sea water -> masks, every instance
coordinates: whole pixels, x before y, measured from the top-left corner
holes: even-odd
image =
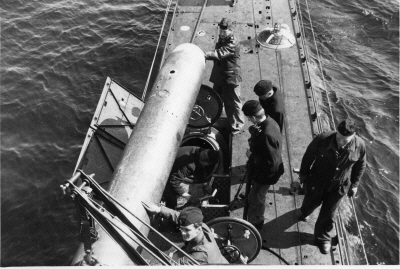
[[[59,185],[71,176],[91,119],[107,76],[111,77],[140,96],[144,88],[161,28],[167,1],[152,0],[148,1],[128,0],[111,1],[101,0],[68,0],[52,1],[5,0],[0,3],[1,15],[1,266],[50,266],[69,265],[79,244],[77,217],[73,202],[62,194]],[[398,52],[399,30],[399,15],[398,2],[386,0],[323,1],[309,0],[308,4],[311,12],[312,28],[308,18],[306,2],[302,1],[302,13],[305,26],[314,86],[321,99],[321,110],[329,115],[329,106],[323,94],[328,94],[336,123],[346,117],[352,118],[359,127],[359,134],[366,142],[368,154],[368,166],[362,181],[355,205],[370,264],[399,264],[399,75]],[[346,221],[349,234],[357,235],[354,217],[350,213]],[[314,45],[311,28],[314,32],[319,55]]]

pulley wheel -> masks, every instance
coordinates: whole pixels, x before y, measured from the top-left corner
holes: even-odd
[[[221,99],[217,93],[210,87],[205,85],[201,85],[201,87],[189,120],[188,126],[194,128],[202,128],[210,126],[216,122],[220,117],[222,112],[223,106]]]
[[[259,253],[261,249],[262,245],[262,239],[260,234],[256,228],[251,224],[245,220],[232,217],[222,217],[213,219],[206,224],[213,229],[216,236],[215,240],[220,248],[226,245],[232,245],[236,247],[240,250],[241,254],[247,257],[248,259],[247,263],[249,263],[255,259]]]

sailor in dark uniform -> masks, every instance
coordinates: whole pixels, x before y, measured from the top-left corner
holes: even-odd
[[[307,221],[310,214],[322,204],[314,230],[315,242],[322,254],[328,254],[331,248],[331,238],[334,234],[333,229],[333,224],[337,214],[337,210],[343,197],[347,194],[350,198],[355,195],[366,167],[366,151],[364,141],[355,134],[355,128],[354,123],[348,119],[343,121],[338,125],[337,132],[331,131],[320,134],[314,138],[307,148],[301,163],[300,176],[300,181],[305,184],[306,194],[301,209],[302,214],[300,220]]]
[[[240,67],[239,63],[240,59],[240,47],[230,27],[228,20],[224,18],[219,24],[220,31],[219,35],[219,39],[216,45],[215,50],[207,52],[204,57],[208,60],[214,60],[214,64],[210,79],[210,81],[214,84],[213,88],[222,98],[224,105],[226,114],[231,126],[231,130],[233,134],[237,134],[244,126],[244,117],[241,110],[242,104],[240,98],[240,84],[242,80],[240,73]]]
[[[259,101],[265,112],[277,122],[280,128],[281,134],[284,126],[285,110],[284,100],[281,92],[276,85],[272,85],[271,80],[261,80],[256,84],[254,88],[254,92],[259,96]]]
[[[165,218],[173,221],[174,223],[179,224],[182,237],[185,242],[183,250],[202,265],[213,264],[215,265],[220,264],[229,264],[229,262],[223,257],[215,240],[212,231],[207,225],[203,223],[203,215],[201,209],[194,207],[186,207],[180,212],[162,206],[160,207],[151,203],[143,203],[146,210],[151,213],[156,213]],[[180,265],[191,265],[193,264],[190,259],[184,256],[180,252],[175,252],[172,259],[176,260]]]
[[[259,231],[262,227],[264,222],[265,203],[267,192],[271,185],[276,184],[280,177],[284,172],[284,168],[281,156],[281,135],[278,124],[272,118],[265,114],[264,110],[258,101],[254,100],[249,100],[243,106],[243,112],[254,125],[249,128],[251,135],[249,142],[250,146],[250,153],[247,167],[248,171],[248,176],[253,185],[252,186],[248,198],[249,207],[248,210],[248,221],[254,225]]]
[[[173,208],[177,207],[177,199],[184,200],[182,203],[186,202],[190,195],[188,194],[189,188],[189,184],[202,184],[207,183],[208,176],[206,172],[206,167],[218,163],[219,157],[218,152],[212,149],[205,149],[194,146],[184,146],[179,149],[168,180],[164,194],[164,198],[168,207]]]

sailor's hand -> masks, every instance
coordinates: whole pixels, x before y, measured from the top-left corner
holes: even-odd
[[[358,190],[358,188],[356,187],[352,187],[354,188],[350,188],[347,195],[349,196],[347,197],[354,197],[356,194]]]
[[[246,149],[246,156],[249,158],[251,154],[251,153],[250,149]]]
[[[101,265],[95,256],[86,254],[80,264],[80,266],[101,266]]]
[[[203,193],[207,194],[208,195],[212,194],[213,190],[212,191],[211,185],[210,187],[208,183],[203,185],[202,184],[202,189]]]
[[[205,58],[206,60],[210,60],[215,58],[217,57],[215,52],[214,51],[210,51],[205,53]]]
[[[155,214],[160,212],[161,211],[161,207],[157,205],[150,202],[143,202],[142,200],[142,204],[145,209],[150,213]]]
[[[192,196],[189,194],[189,193],[186,192],[181,195],[181,196],[188,199]]]
[[[301,175],[300,173],[299,177],[300,183],[303,184],[305,183],[308,177],[307,175]]]

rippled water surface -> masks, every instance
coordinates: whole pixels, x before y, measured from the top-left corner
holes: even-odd
[[[141,94],[147,78],[162,22],[167,1],[145,1],[131,0],[109,1],[77,0],[51,1],[5,0],[0,3],[1,11],[1,253],[2,266],[54,265],[69,265],[78,245],[75,209],[70,199],[61,195],[59,186],[73,171],[85,135],[107,76],[112,77],[134,92]],[[360,189],[359,197],[355,202],[370,264],[399,264],[399,121],[398,60],[399,22],[398,2],[389,0],[321,1],[308,1],[320,57],[315,52],[306,5],[302,5],[316,88],[322,97],[325,93],[322,78],[324,78],[336,121],[347,116],[355,120],[360,129],[359,134],[366,140],[369,164]],[[356,234],[354,219],[350,216],[347,227],[350,233]],[[328,113],[329,107],[325,99],[321,109]],[[319,75],[319,59],[324,69],[324,75]]]

